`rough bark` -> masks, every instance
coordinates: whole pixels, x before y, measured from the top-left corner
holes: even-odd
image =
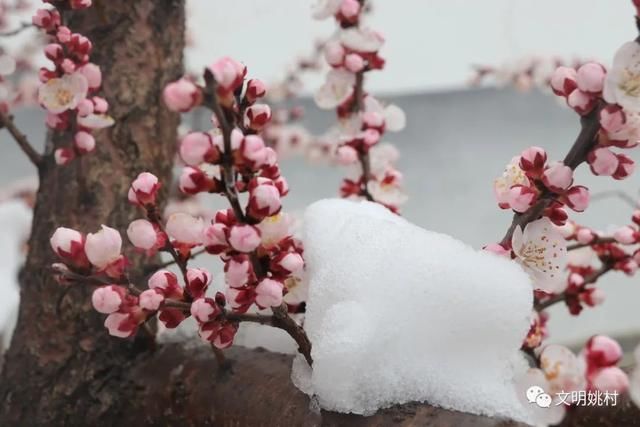
[[[102,327],[103,317],[91,310],[89,288],[65,289],[54,282],[47,268],[55,259],[47,241],[55,228],[61,225],[94,232],[103,222],[124,231],[127,223],[141,213],[124,201],[131,177],[147,169],[167,183],[170,177],[178,117],[164,109],[159,99],[164,84],[180,76],[184,26],[184,0],[94,0],[94,8],[71,15],[71,28],[89,36],[96,47],[92,58],[102,66],[105,78],[104,91],[117,125],[98,134],[96,152],[65,168],[55,167],[52,157],[53,148],[68,141],[69,134],[49,138],[44,164],[40,172],[41,186],[38,193],[29,253],[21,278],[21,304],[18,324],[0,380],[0,426],[146,425],[217,426],[487,426],[516,426],[514,423],[434,408],[424,404],[410,404],[388,409],[368,418],[320,411],[290,383],[291,357],[258,350],[232,349],[227,355],[233,361],[232,370],[220,371],[208,347],[170,344],[155,348],[148,336],[133,341],[110,338]],[[624,424],[616,424],[616,417],[606,417],[610,425],[632,425],[638,421],[637,412],[626,405],[622,411]],[[574,413],[570,418],[572,425],[581,425],[581,413]],[[592,413],[586,419],[603,421],[603,414]]]
[[[88,36],[96,46],[91,60],[101,65],[104,77],[103,94],[109,102],[117,125],[97,133],[97,150],[64,168],[55,166],[52,154],[55,147],[64,144],[68,146],[70,135],[57,135],[49,138],[46,145],[45,161],[40,171],[40,182],[27,260],[21,278],[21,302],[18,324],[0,381],[0,425],[63,425],[92,424],[105,414],[115,418],[128,406],[126,387],[114,393],[114,387],[125,378],[129,360],[149,347],[148,337],[133,342],[113,339],[104,332],[103,317],[91,309],[89,288],[64,289],[53,280],[47,266],[55,261],[48,239],[58,225],[94,232],[104,223],[124,231],[127,223],[141,214],[126,202],[126,193],[132,177],[146,169],[167,182],[170,177],[179,117],[162,106],[160,99],[162,86],[182,74],[182,53],[184,46],[184,0],[97,0],[92,8],[65,15],[72,29]]]

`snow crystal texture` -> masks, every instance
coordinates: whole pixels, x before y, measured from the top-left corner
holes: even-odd
[[[412,401],[422,401],[449,409],[526,421],[531,418],[515,392],[513,380],[525,371],[527,365],[518,350],[528,329],[532,305],[532,289],[529,278],[516,263],[487,252],[477,251],[450,236],[425,230],[412,224],[377,204],[342,200],[322,200],[311,205],[305,214],[303,236],[310,289],[305,327],[312,343],[313,370],[298,356],[294,362],[292,379],[301,390],[316,397],[323,408],[335,411],[370,414],[381,408]]]

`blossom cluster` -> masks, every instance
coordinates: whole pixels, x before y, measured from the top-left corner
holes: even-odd
[[[97,233],[85,236],[74,230],[59,228],[51,239],[51,245],[65,265],[56,267],[63,282],[77,275],[104,285],[95,290],[92,300],[95,310],[108,315],[104,324],[112,336],[125,337],[133,336],[141,324],[156,314],[166,328],[175,328],[190,315],[197,321],[202,339],[221,349],[231,345],[241,316],[251,308],[290,311],[298,311],[305,298],[295,292],[304,266],[302,244],[292,236],[291,221],[282,211],[282,199],[289,191],[285,178],[281,176],[276,154],[257,133],[270,119],[270,106],[258,102],[265,94],[264,85],[256,79],[245,81],[246,66],[226,56],[213,63],[205,72],[205,87],[184,77],[165,86],[163,97],[166,104],[173,111],[188,111],[200,105],[213,109],[215,128],[207,132],[190,132],[181,139],[179,153],[184,165],[179,181],[179,189],[186,194],[217,193],[227,198],[231,207],[216,212],[210,223],[184,212],[173,213],[165,221],[160,217],[157,199],[161,184],[156,176],[148,172],[141,173],[132,183],[128,193],[128,201],[145,211],[145,217],[132,221],[127,228],[127,236],[137,251],[153,257],[158,251],[170,253],[180,270],[180,276],[162,267],[148,278],[147,289],[141,290],[128,282],[126,271],[127,259],[121,253],[122,241],[118,231],[105,226]],[[224,292],[207,293],[213,275],[205,268],[190,268],[187,263],[197,251],[219,255],[224,264],[225,282]]]
[[[76,157],[95,150],[95,139],[91,131],[111,126],[114,120],[107,114],[109,107],[107,100],[96,95],[102,84],[102,76],[100,67],[90,61],[90,57],[93,46],[91,42],[86,36],[72,31],[63,21],[63,11],[85,9],[92,6],[92,0],[45,0],[54,7],[38,9],[32,19],[33,24],[47,34],[49,42],[44,48],[44,55],[53,63],[53,70],[45,67],[40,69],[39,78],[42,83],[38,91],[38,102],[47,112],[46,122],[48,127],[57,131],[69,132],[73,134],[72,146],[55,148],[55,159],[57,164],[65,165]]]
[[[398,131],[404,128],[406,119],[401,109],[394,105],[386,105],[364,91],[364,78],[367,72],[384,69],[385,61],[379,52],[385,41],[380,33],[361,25],[364,3],[356,0],[328,0],[317,3],[314,13],[316,19],[334,18],[340,27],[336,35],[327,41],[324,46],[324,57],[330,68],[324,83],[315,94],[316,105],[324,109],[335,109],[340,123],[332,133],[336,145],[334,155],[337,163],[356,168],[355,176],[343,180],[340,192],[343,197],[363,198],[383,204],[393,211],[397,211],[406,198],[401,188],[403,175],[395,168],[391,158],[381,163],[384,167],[373,170],[370,164],[370,152],[377,147],[386,131]],[[377,156],[384,155],[388,150],[381,150]]]

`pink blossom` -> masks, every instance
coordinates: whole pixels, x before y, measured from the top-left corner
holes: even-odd
[[[245,285],[249,280],[251,274],[253,273],[250,261],[247,256],[235,256],[225,263],[225,277],[227,285],[233,288],[239,288]]]
[[[304,266],[304,261],[302,257],[299,253],[295,252],[285,252],[278,255],[272,259],[271,263],[272,271],[277,273],[281,273],[287,275],[298,275],[301,273]]]
[[[213,74],[217,84],[224,92],[232,92],[238,88],[242,84],[246,71],[246,67],[239,62],[229,57],[223,57],[212,64],[209,68]]]
[[[74,144],[78,150],[82,153],[89,153],[95,149],[95,139],[89,132],[80,131],[75,134],[74,139]]]
[[[563,96],[568,97],[577,87],[577,73],[575,69],[567,67],[561,66],[556,69],[551,78],[551,86],[555,94],[559,96]]]
[[[195,300],[191,305],[190,311],[192,316],[200,323],[205,323],[213,320],[220,314],[220,310],[214,299],[210,298],[206,298],[202,297]]]
[[[101,87],[102,81],[102,76],[100,67],[97,65],[92,63],[88,63],[80,67],[76,70],[87,79],[89,89],[95,90]]]
[[[340,41],[345,47],[354,51],[364,53],[373,53],[378,51],[382,46],[384,42],[384,39],[381,34],[370,29],[357,27],[353,27],[342,31],[340,34]]]
[[[623,353],[621,348],[618,342],[607,336],[603,335],[597,335],[590,338],[586,344],[584,351],[585,357],[589,365],[600,367],[612,366],[616,364],[621,360]]]
[[[186,194],[196,194],[200,192],[212,192],[217,190],[218,188],[215,181],[211,178],[202,170],[196,167],[184,167],[179,179],[179,187],[182,192]]]
[[[600,122],[601,126],[605,131],[614,133],[622,130],[626,122],[626,116],[624,111],[621,106],[608,104],[600,112]]]
[[[202,95],[201,95],[200,90],[192,81],[184,77],[176,81],[170,83],[164,88],[163,95],[164,102],[171,111],[182,112],[188,112],[201,102]]]
[[[54,151],[54,156],[56,164],[62,166],[67,164],[72,161],[75,157],[74,151],[68,148],[59,148]]]
[[[356,150],[350,146],[344,145],[338,148],[336,152],[336,158],[339,164],[347,166],[356,163],[358,160],[358,154]]]
[[[237,251],[247,253],[251,252],[259,246],[261,241],[259,230],[254,226],[246,224],[242,224],[240,225],[235,225],[230,229],[228,239],[230,245]]]
[[[334,109],[347,100],[353,93],[355,81],[355,75],[352,73],[345,70],[337,70],[333,69],[327,74],[325,82],[314,95],[315,102],[321,109]]]
[[[130,201],[134,201],[139,204],[146,205],[153,205],[156,201],[157,194],[160,188],[160,184],[156,176],[148,172],[144,172],[139,174],[137,178],[132,182],[130,190],[129,199]]]
[[[247,213],[254,218],[261,219],[265,217],[275,215],[280,211],[281,207],[280,193],[278,189],[274,184],[272,180],[264,178],[257,178],[252,181],[249,186],[249,201],[247,207]]]
[[[546,151],[542,148],[535,146],[533,146],[526,149],[521,153],[519,161],[519,165],[522,170],[529,173],[536,175],[542,172],[547,160],[547,156]]]
[[[562,162],[556,162],[545,169],[542,175],[542,181],[546,187],[555,192],[561,192],[569,188],[573,181],[573,170]]]
[[[633,244],[637,242],[639,234],[635,229],[630,226],[625,226],[620,228],[619,228],[614,232],[613,236],[616,241],[623,244]]]
[[[203,243],[206,248],[208,252],[215,254],[219,254],[227,250],[229,247],[226,236],[226,232],[228,228],[226,225],[219,223],[215,223],[206,227],[203,232]]]
[[[587,160],[593,173],[596,175],[609,176],[613,175],[618,167],[619,163],[618,157],[612,151],[605,147],[601,147],[591,151],[587,156]]]
[[[256,294],[256,303],[261,307],[277,307],[281,305],[283,300],[283,285],[281,282],[267,278],[264,279],[257,285],[255,290]]]
[[[591,377],[591,384],[596,390],[623,393],[629,388],[629,380],[627,376],[620,368],[613,366],[597,370]]]
[[[529,180],[522,169],[519,167],[520,158],[514,157],[511,161],[505,168],[503,174],[494,181],[494,193],[500,208],[505,209],[509,208],[510,188],[516,185],[529,185]]]
[[[606,70],[601,64],[593,62],[587,62],[578,68],[576,80],[578,88],[584,92],[596,94],[602,91],[604,86],[604,82],[606,77]]]
[[[188,282],[186,288],[190,295],[194,298],[199,298],[203,297],[211,281],[211,275],[206,269],[202,268],[187,268],[187,278]]]
[[[131,222],[127,230],[128,237],[132,244],[139,249],[150,250],[157,247],[159,240],[164,240],[159,238],[158,232],[153,224],[147,220],[143,219],[139,219]]]
[[[276,245],[285,238],[291,234],[291,230],[293,226],[293,221],[291,217],[286,214],[281,212],[279,214],[266,218],[261,222],[257,226],[260,231],[261,237],[261,244],[266,248],[270,248]]]
[[[118,260],[121,256],[122,240],[118,231],[102,224],[101,229],[95,233],[89,233],[86,238],[85,247],[85,252],[91,264],[100,269],[104,269],[110,264]]]
[[[342,0],[339,11],[342,16],[350,20],[358,16],[361,7],[359,2],[356,0]]]
[[[110,286],[105,286],[95,289],[92,295],[92,304],[95,310],[101,313],[106,314],[114,313],[119,310],[124,299],[126,292],[121,286],[109,285]]]
[[[58,227],[50,238],[50,244],[53,250],[60,258],[72,261],[76,261],[84,259],[84,236],[79,232],[73,229],[62,227]]]
[[[244,123],[245,127],[247,127],[257,131],[261,130],[271,119],[271,111],[270,107],[266,104],[255,104],[245,109]]]
[[[615,154],[618,159],[618,166],[612,176],[615,180],[621,180],[626,178],[630,176],[634,172],[635,168],[635,163],[632,159],[627,156],[623,154]]]
[[[521,213],[526,211],[534,204],[537,199],[537,192],[530,187],[522,185],[515,185],[510,188],[507,198],[509,206],[515,211]]]
[[[581,228],[577,231],[576,235],[576,239],[579,243],[584,244],[589,244],[594,241],[597,237],[597,235],[591,230],[587,228]]]
[[[258,167],[264,164],[267,157],[267,153],[264,141],[259,135],[247,135],[242,141],[240,148],[240,153],[247,162],[254,167]]]
[[[183,289],[179,286],[177,276],[168,270],[162,269],[155,272],[148,280],[148,288],[160,291],[166,298],[172,298],[181,299],[183,295]]]
[[[245,91],[245,96],[248,102],[252,103],[266,95],[266,86],[261,80],[257,79],[250,79],[247,84],[246,93]]]
[[[586,187],[582,186],[573,186],[565,193],[564,202],[573,210],[577,212],[582,212],[588,207],[590,199],[590,195],[589,191]]]
[[[157,311],[165,299],[164,295],[158,290],[154,289],[147,289],[140,294],[139,299],[139,303],[140,307],[146,310],[153,311]]]
[[[345,58],[345,50],[339,42],[334,40],[330,40],[325,44],[323,52],[324,53],[324,57],[328,64],[335,67],[342,65]]]
[[[603,92],[603,96],[606,101],[612,104],[617,104],[621,106],[628,112],[636,112],[640,111],[640,63],[638,59],[640,56],[640,45],[635,41],[631,41],[622,45],[616,53],[613,60],[613,64],[607,75]]]
[[[94,113],[94,105],[92,101],[88,99],[85,98],[78,104],[77,109],[78,115],[82,116],[86,116]]]
[[[216,348],[223,349],[227,348],[232,345],[234,337],[237,331],[237,325],[233,323],[224,323],[216,321],[210,321],[212,322],[207,322],[200,325],[199,332],[201,339],[212,343]]]
[[[103,325],[107,328],[110,335],[121,338],[127,338],[134,335],[137,330],[137,326],[138,324],[131,313],[124,313],[116,312],[108,315]]]
[[[39,27],[48,32],[54,29],[61,24],[61,18],[59,12],[56,10],[41,9],[37,9],[37,10],[32,18],[32,22],[35,26]]]
[[[220,152],[213,144],[212,139],[210,134],[203,132],[191,132],[182,139],[180,146],[180,156],[185,163],[190,166],[197,166],[206,161],[209,162],[214,163],[220,159]]]
[[[178,327],[186,318],[186,316],[181,309],[171,308],[165,307],[159,310],[158,320],[162,322],[166,328],[171,329]]]
[[[197,218],[185,213],[175,213],[168,217],[166,227],[166,231],[169,236],[179,242],[190,245],[198,245],[202,243],[203,237],[204,224],[202,218]]]
[[[586,92],[576,89],[567,97],[567,104],[576,111],[579,115],[585,115],[592,111],[596,103],[597,98],[593,96]]]
[[[356,73],[364,69],[365,65],[365,60],[359,55],[354,53],[346,55],[344,60],[345,68],[351,72]]]
[[[69,0],[70,5],[72,10],[73,9],[84,9],[90,7],[92,4],[92,0]]]

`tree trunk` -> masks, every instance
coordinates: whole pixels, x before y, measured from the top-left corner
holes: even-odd
[[[26,264],[20,278],[21,300],[18,323],[0,380],[0,425],[62,425],[95,424],[107,413],[114,421],[129,405],[127,394],[134,392],[125,386],[129,361],[149,348],[150,338],[131,341],[110,338],[103,326],[104,317],[91,309],[89,288],[63,288],[53,280],[49,268],[55,258],[48,241],[57,226],[66,226],[86,232],[96,232],[102,223],[114,226],[124,234],[127,223],[142,214],[125,200],[132,177],[147,169],[169,184],[175,149],[178,115],[168,111],[161,101],[162,87],[182,74],[182,54],[184,47],[184,0],[94,0],[94,7],[65,15],[72,30],[87,35],[95,44],[92,60],[101,66],[104,78],[103,94],[109,102],[116,123],[114,127],[96,133],[97,150],[65,167],[56,167],[52,155],[54,148],[62,144],[69,146],[71,134],[51,136],[46,145],[46,161],[40,172],[40,182]],[[134,256],[134,267],[139,258]]]
[[[425,404],[410,404],[383,410],[371,418],[320,411],[289,380],[291,357],[258,350],[232,349],[226,353],[233,362],[231,370],[219,370],[208,346],[170,344],[155,348],[152,337],[143,335],[135,340],[112,339],[103,327],[103,317],[90,307],[90,288],[65,288],[55,283],[48,268],[55,258],[48,241],[57,226],[67,226],[87,232],[96,231],[103,222],[124,231],[129,222],[142,214],[125,201],[131,178],[148,169],[166,183],[170,182],[178,117],[164,109],[160,98],[163,86],[181,75],[184,43],[184,0],[94,0],[94,7],[71,14],[71,29],[89,36],[94,43],[93,61],[101,65],[105,77],[104,91],[117,125],[97,134],[97,151],[65,167],[55,167],[52,154],[55,147],[69,142],[70,135],[58,135],[49,139],[42,169],[28,257],[21,278],[21,303],[18,323],[0,380],[0,426],[30,425],[49,426],[67,425],[296,426],[515,426],[515,423],[435,408]],[[608,419],[611,425],[631,425],[638,420],[637,412],[626,405],[622,409],[624,424]],[[571,425],[581,425],[581,413],[573,413]],[[140,258],[130,253],[134,271]],[[603,420],[602,414],[594,413],[589,420]],[[167,187],[160,199],[167,199]]]

